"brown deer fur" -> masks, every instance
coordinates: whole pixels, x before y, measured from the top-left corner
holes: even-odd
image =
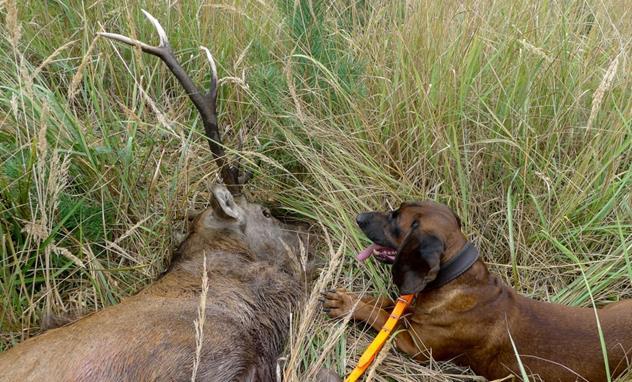
[[[198,381],[273,381],[277,357],[283,349],[289,328],[290,313],[302,299],[301,273],[296,256],[302,251],[294,228],[284,226],[274,218],[266,217],[267,213],[261,206],[244,201],[234,202],[232,210],[237,211],[238,218],[227,217],[224,210],[232,198],[223,187],[217,187],[213,197],[227,199],[204,212],[194,221],[190,235],[182,244],[169,271],[151,286],[117,305],[104,309],[67,326],[52,330],[21,343],[0,356],[0,381],[190,381],[196,343],[193,323],[198,315],[197,310],[200,300],[203,261],[205,256],[209,283],[201,360],[197,375]]]
[[[191,381],[196,347],[194,321],[198,317],[205,257],[209,286],[206,301],[204,330],[197,380],[218,382],[239,381],[271,381],[275,379],[276,361],[282,351],[289,328],[289,317],[303,295],[298,255],[304,250],[295,227],[286,226],[270,216],[269,212],[259,205],[248,203],[241,195],[242,186],[249,176],[227,160],[218,128],[216,101],[218,78],[214,61],[209,51],[203,48],[211,70],[210,91],[204,92],[195,85],[175,58],[163,28],[153,16],[143,11],[158,33],[161,42],[156,47],[118,34],[104,33],[100,35],[119,42],[140,47],[142,51],[160,57],[182,86],[200,114],[210,148],[224,183],[213,188],[212,206],[197,217],[186,240],[182,243],[169,271],[151,286],[116,305],[102,310],[69,325],[52,330],[19,344],[0,356],[0,381]]]

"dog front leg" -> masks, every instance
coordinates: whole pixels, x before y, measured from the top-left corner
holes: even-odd
[[[364,321],[377,331],[381,330],[391,314],[382,308],[389,308],[395,305],[393,300],[387,297],[377,297],[379,298],[366,297],[360,298],[358,295],[349,293],[343,289],[338,289],[323,294],[323,309],[330,317],[335,318],[343,317],[351,312],[351,318],[357,321]],[[401,351],[420,361],[429,359],[424,356],[416,345],[408,330],[400,330],[396,329],[395,345]]]
[[[366,296],[361,296],[358,294],[347,292],[344,288],[339,288],[322,294],[323,309],[330,317],[334,318],[346,316],[351,311],[351,319],[359,321],[364,321],[374,327],[374,321],[378,319],[380,311],[391,308],[394,304],[393,300],[385,296],[376,297]]]

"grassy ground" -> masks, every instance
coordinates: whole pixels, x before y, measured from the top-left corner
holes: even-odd
[[[521,293],[544,300],[589,307],[632,296],[632,176],[630,155],[632,143],[631,10],[626,1],[380,1],[296,1],[270,0],[130,2],[126,7],[116,0],[2,0],[0,50],[0,351],[38,332],[46,316],[83,314],[115,303],[146,285],[165,268],[178,234],[184,232],[184,211],[195,203],[202,205],[215,170],[192,106],[159,60],[95,37],[97,31],[121,32],[154,43],[158,38],[139,10],[144,7],[161,21],[186,68],[199,84],[208,80],[208,68],[197,46],[206,44],[215,55],[223,82],[219,97],[220,117],[227,145],[234,148],[239,136],[244,137],[243,160],[257,173],[250,187],[253,197],[323,225],[322,253],[331,262],[316,288],[339,286],[381,294],[391,289],[386,269],[374,263],[358,264],[353,255],[366,241],[352,223],[355,212],[397,205],[401,200],[431,198],[448,204],[459,213],[468,235],[477,243],[490,267]],[[289,380],[296,380],[313,366],[323,363],[341,372],[353,364],[372,333],[322,318],[312,297],[307,309],[296,319],[286,364]],[[375,381],[452,380],[445,365],[420,366],[391,351],[373,374]]]

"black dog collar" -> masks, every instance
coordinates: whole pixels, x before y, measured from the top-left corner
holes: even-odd
[[[425,290],[429,290],[438,288],[457,278],[469,269],[476,261],[479,257],[479,253],[475,246],[470,242],[468,241],[458,254],[447,262],[441,265],[436,278],[423,289]]]

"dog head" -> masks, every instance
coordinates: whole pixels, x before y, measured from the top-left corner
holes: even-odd
[[[455,242],[460,244],[466,240],[461,232],[460,220],[447,206],[430,201],[403,203],[398,209],[386,212],[369,212],[359,214],[356,219],[359,226],[368,238],[374,243],[358,255],[359,260],[363,260],[374,254],[379,260],[393,264],[392,271],[393,280],[402,294],[418,293],[424,289],[426,285],[435,279],[439,270],[442,257]]]

